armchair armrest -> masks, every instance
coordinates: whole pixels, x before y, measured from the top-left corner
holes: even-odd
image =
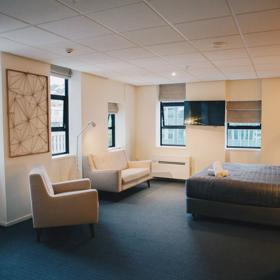
[[[53,184],[52,183],[53,189],[55,194],[61,194],[59,193],[78,191],[83,190],[87,190],[91,188],[91,183],[90,179],[86,178],[84,179],[80,179],[68,181],[61,182]]]
[[[142,160],[140,161],[128,161],[128,164],[129,168],[148,168],[151,172],[152,162],[151,160]]]
[[[92,170],[88,173],[87,174],[90,178],[92,181],[93,186],[94,184],[94,188],[105,191],[118,192],[122,191],[121,190],[121,171],[119,170],[112,170],[106,169],[102,170],[94,169],[96,170]]]
[[[41,218],[42,227],[54,226],[61,225],[70,225],[79,224],[96,223],[98,222],[99,210],[98,191],[91,189],[78,191],[61,193],[49,198],[47,202],[47,213],[42,213]]]

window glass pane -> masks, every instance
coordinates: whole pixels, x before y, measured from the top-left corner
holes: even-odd
[[[53,76],[51,76],[50,79],[51,94],[54,95],[59,95],[64,96],[65,94],[65,79]]]
[[[51,133],[52,141],[52,154],[66,153],[66,133],[63,131],[59,131],[57,132],[53,132]]]
[[[184,125],[184,106],[172,106],[164,105],[163,109],[164,117],[164,121],[165,121],[164,125],[168,126],[169,125],[182,125],[180,126]]]
[[[108,119],[108,127],[112,127],[112,114],[109,114]]]
[[[162,128],[161,143],[163,145],[171,145],[178,146],[185,145],[185,129],[170,129]]]
[[[56,100],[52,99],[51,102],[51,127],[63,127],[63,123],[64,107],[64,101],[62,100]]]
[[[108,147],[112,147],[113,145],[113,140],[112,129],[108,129]]]
[[[259,128],[260,124],[250,123],[230,123],[228,128],[227,131],[227,146],[229,147],[256,148],[260,148],[261,146],[261,129]],[[246,126],[250,126],[250,128],[246,129]],[[238,126],[242,126],[242,128],[238,128]]]

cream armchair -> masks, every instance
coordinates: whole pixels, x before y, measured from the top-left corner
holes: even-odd
[[[89,224],[92,236],[94,236],[94,224],[98,224],[99,210],[98,192],[91,188],[91,184],[89,179],[82,179],[63,182],[55,184],[52,184],[45,170],[41,165],[32,169],[29,175],[33,222],[33,226],[37,231],[37,239],[40,240],[40,233],[43,228],[62,226],[84,224]]]
[[[127,189],[147,181],[149,187],[150,187],[151,171],[151,160],[139,161],[128,161],[126,154],[124,150],[113,150],[115,151],[110,151],[104,154],[96,155],[88,155],[87,157],[83,157],[83,176],[90,178],[98,190],[113,192],[120,192]]]

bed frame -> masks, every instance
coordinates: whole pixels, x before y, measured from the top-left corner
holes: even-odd
[[[212,217],[228,219],[261,224],[274,225],[280,226],[280,208],[263,207],[259,206],[244,205],[229,203],[200,199],[193,198],[191,197],[187,197],[187,213],[192,214],[195,220],[200,216]]]

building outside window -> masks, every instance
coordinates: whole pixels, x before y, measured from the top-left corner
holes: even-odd
[[[161,102],[160,107],[160,146],[185,146],[185,136],[184,113],[184,102]]]
[[[227,126],[227,147],[230,148],[261,148],[261,124],[259,123],[228,123]]]
[[[56,155],[65,154],[69,152],[69,135],[68,112],[68,79],[66,79],[54,76],[50,76],[51,100],[51,131],[52,155]]]
[[[116,146],[115,139],[115,114],[111,113],[109,113],[108,116],[108,147],[111,148]]]

